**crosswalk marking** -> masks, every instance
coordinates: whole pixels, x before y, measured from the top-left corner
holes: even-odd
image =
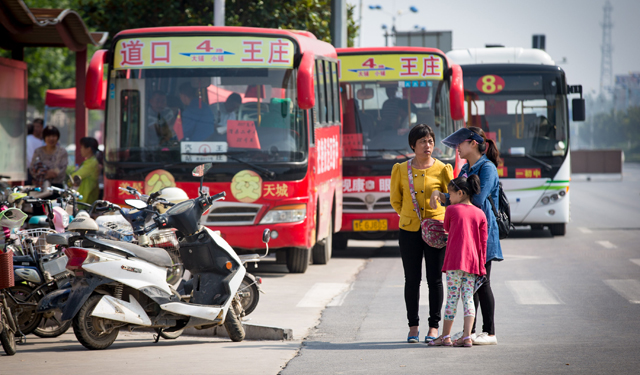
[[[609,241],[597,241],[595,242],[602,246],[609,249],[617,248],[618,247]]]
[[[541,281],[535,280],[516,280],[514,281],[507,281],[506,284],[518,304],[529,305],[548,305],[563,304]]]
[[[349,283],[315,283],[298,303],[295,307],[324,307],[335,297],[349,288]]]
[[[348,295],[353,289],[353,282],[347,289],[338,295],[333,298],[327,305],[328,306],[341,306]]]
[[[630,261],[634,263],[639,266],[640,266],[640,259],[630,259]]]
[[[640,304],[640,281],[632,279],[626,279],[622,280],[618,279],[619,280],[604,280],[604,283],[614,290],[623,297],[633,304]]]
[[[577,229],[581,232],[585,234],[588,234],[593,232],[589,229],[584,227],[578,227]]]

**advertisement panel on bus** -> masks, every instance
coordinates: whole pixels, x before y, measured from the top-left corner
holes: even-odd
[[[316,263],[326,263],[331,255],[331,234],[340,228],[341,214],[339,201],[341,193],[340,107],[337,92],[337,56],[333,46],[317,40],[308,33],[266,29],[229,27],[169,27],[122,31],[115,38],[110,51],[97,51],[88,71],[87,102],[89,108],[101,85],[103,64],[108,64],[108,84],[105,135],[105,199],[118,203],[129,197],[119,187],[132,186],[148,194],[173,185],[183,189],[191,197],[196,195],[199,183],[191,174],[192,167],[205,162],[213,162],[213,167],[204,177],[204,185],[211,194],[226,191],[226,199],[215,203],[203,217],[202,224],[218,230],[228,243],[240,252],[264,251],[261,235],[264,228],[271,228],[271,247],[292,272],[304,272],[311,259]]]
[[[446,163],[455,164],[455,153],[450,149],[442,146],[440,141],[462,125],[464,105],[462,91],[462,76],[459,67],[451,64],[443,53],[437,49],[414,47],[382,47],[378,48],[352,48],[338,49],[343,109],[343,208],[342,231],[334,236],[334,249],[346,247],[348,239],[397,239],[399,217],[390,204],[390,175],[394,164],[403,162],[414,155],[408,143],[408,131],[416,124],[425,123],[432,128],[436,136],[433,156]]]

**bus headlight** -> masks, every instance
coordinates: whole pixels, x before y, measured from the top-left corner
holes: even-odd
[[[306,215],[306,204],[295,204],[293,205],[277,206],[272,209],[261,219],[260,224],[288,223],[295,222],[303,221]]]

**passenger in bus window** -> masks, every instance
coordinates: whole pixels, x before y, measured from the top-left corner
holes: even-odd
[[[214,116],[208,105],[208,99],[206,96],[200,99],[196,91],[188,81],[179,86],[180,99],[184,107],[181,116],[183,135],[185,141],[206,141],[214,135]]]
[[[218,102],[215,106],[216,111],[217,109],[217,115],[216,130],[218,134],[226,134],[227,128],[227,120],[237,120],[237,116],[236,112],[242,104],[242,99],[240,95],[236,93],[232,93],[221,106]]]
[[[147,112],[146,144],[148,146],[167,146],[177,139],[172,129],[176,119],[174,112],[167,105],[167,98],[165,93],[160,91],[154,91],[149,102],[149,108]]]

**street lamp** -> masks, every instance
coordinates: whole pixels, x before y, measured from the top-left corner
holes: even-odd
[[[396,14],[388,12],[383,9],[381,5],[369,5],[369,10],[378,10],[392,17],[392,26],[391,30],[392,34],[396,34],[396,27],[395,25],[396,17],[400,18],[399,17],[403,15],[403,10],[397,10]],[[385,31],[385,46],[388,46],[388,38],[389,34],[388,34],[386,25],[381,26]],[[418,13],[418,9],[414,6],[411,6],[408,8],[411,13]]]

